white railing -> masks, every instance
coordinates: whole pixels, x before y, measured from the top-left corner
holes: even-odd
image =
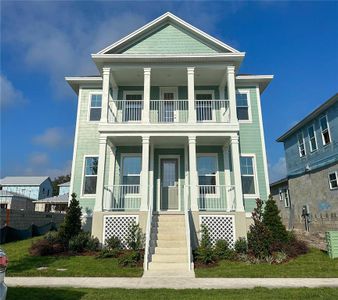
[[[180,123],[184,123],[188,122],[188,100],[150,100],[150,119],[152,123],[172,123],[176,122]]]
[[[230,118],[229,101],[227,100],[195,100],[196,120],[198,122],[213,122],[220,123],[224,122],[226,123],[230,122]]]
[[[143,100],[115,100],[109,102],[109,110],[108,121],[112,123],[137,122],[140,122],[142,118],[143,102]]]
[[[110,186],[104,186],[104,202],[103,209],[108,211],[115,210],[139,210],[141,201],[140,189],[140,185],[114,185]]]
[[[235,186],[217,185],[197,185],[198,193],[198,204],[200,210],[221,211],[235,211],[236,207],[235,194]]]
[[[193,270],[192,250],[191,245],[190,223],[190,210],[188,201],[189,197],[189,186],[185,186],[184,189],[184,208],[185,220],[186,236],[188,256],[188,265],[189,271]]]
[[[150,247],[150,240],[152,227],[153,213],[153,209],[152,202],[154,201],[150,200],[148,206],[148,214],[146,228],[146,238],[145,245],[144,264],[144,271],[147,271],[149,266],[150,254],[151,256]]]

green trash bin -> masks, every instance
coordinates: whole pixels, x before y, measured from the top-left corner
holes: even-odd
[[[331,259],[338,258],[338,231],[327,231],[326,234],[327,250],[329,255]]]

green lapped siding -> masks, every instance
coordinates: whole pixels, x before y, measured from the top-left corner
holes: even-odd
[[[264,162],[262,142],[261,136],[261,132],[259,120],[259,114],[257,102],[258,100],[257,96],[256,87],[241,87],[240,89],[250,90],[250,99],[252,119],[252,123],[240,123],[240,150],[242,154],[256,154],[256,162],[259,192],[259,195],[262,200],[266,200],[268,197],[267,190],[266,175],[264,169]],[[250,213],[256,205],[254,198],[245,198],[245,210]]]
[[[173,25],[168,25],[161,28],[156,31],[152,32],[126,49],[121,51],[121,53],[130,54],[182,54],[205,53],[215,53],[222,51],[215,49],[215,47],[208,45],[200,40],[195,36],[181,28],[179,28]]]

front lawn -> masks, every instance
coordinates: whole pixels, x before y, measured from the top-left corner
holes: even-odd
[[[261,277],[267,278],[289,277],[323,277],[327,278],[334,277],[338,277],[338,259],[331,260],[328,255],[320,250],[311,247],[309,253],[300,256],[288,262],[276,265],[277,264],[247,264],[244,262],[222,261],[221,260],[217,266],[196,268],[195,271],[196,277],[250,277],[254,278]]]
[[[1,246],[5,251],[9,259],[9,266],[6,275],[9,276],[51,276],[66,277],[71,276],[112,277],[140,277],[143,273],[142,267],[131,268],[119,266],[116,258],[97,259],[93,256],[42,256],[38,257],[29,255],[28,250],[33,242],[42,237],[35,238],[1,245]],[[41,267],[48,267],[48,269],[42,270],[36,270]],[[56,269],[66,269],[57,271],[59,270]]]
[[[270,289],[262,288],[233,290],[212,290],[188,289],[184,290],[162,289],[96,289],[52,288],[9,288],[8,295],[8,300],[20,299],[21,300],[36,300],[40,299],[59,300],[87,300],[121,299],[140,300],[161,299],[165,300],[170,299],[190,299],[194,300],[203,299],[230,299],[234,300],[253,299],[265,299],[269,300],[288,299],[336,299],[338,293],[338,289],[328,288],[316,288],[312,289],[306,288],[280,289]]]

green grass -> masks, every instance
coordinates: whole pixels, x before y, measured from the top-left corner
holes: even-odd
[[[153,289],[98,289],[50,288],[9,288],[8,295],[8,300],[20,299],[21,300],[36,300],[40,299],[57,300],[88,300],[123,299],[140,300],[144,299],[148,300],[153,299],[159,300],[178,299],[191,299],[195,300],[202,299],[208,299],[212,300],[223,299],[239,300],[252,299],[265,299],[269,300],[286,299],[305,299],[309,300],[314,299],[336,299],[338,293],[338,289],[324,288],[317,288],[313,289],[305,288],[283,289],[270,289],[262,288],[233,290],[201,290],[197,289],[193,290]]]
[[[1,245],[1,246],[5,251],[9,259],[9,264],[6,276],[57,276],[61,277],[76,276],[87,276],[92,277],[96,276],[109,277],[137,277],[142,276],[143,270],[141,267],[133,268],[120,267],[116,259],[109,258],[105,259],[98,259],[92,256],[52,256],[34,257],[29,255],[28,250],[31,245],[31,243],[40,238],[35,238]],[[48,267],[48,270],[36,270],[40,267]],[[65,271],[56,271],[59,269],[68,269]]]
[[[308,253],[290,261],[279,265],[261,264],[248,264],[241,262],[221,261],[217,266],[205,268],[199,268],[195,269],[196,277],[262,277],[266,278],[273,277],[317,277],[323,277],[327,278],[334,277],[338,277],[338,259],[330,259],[327,254],[317,249],[312,248],[309,253]]]

